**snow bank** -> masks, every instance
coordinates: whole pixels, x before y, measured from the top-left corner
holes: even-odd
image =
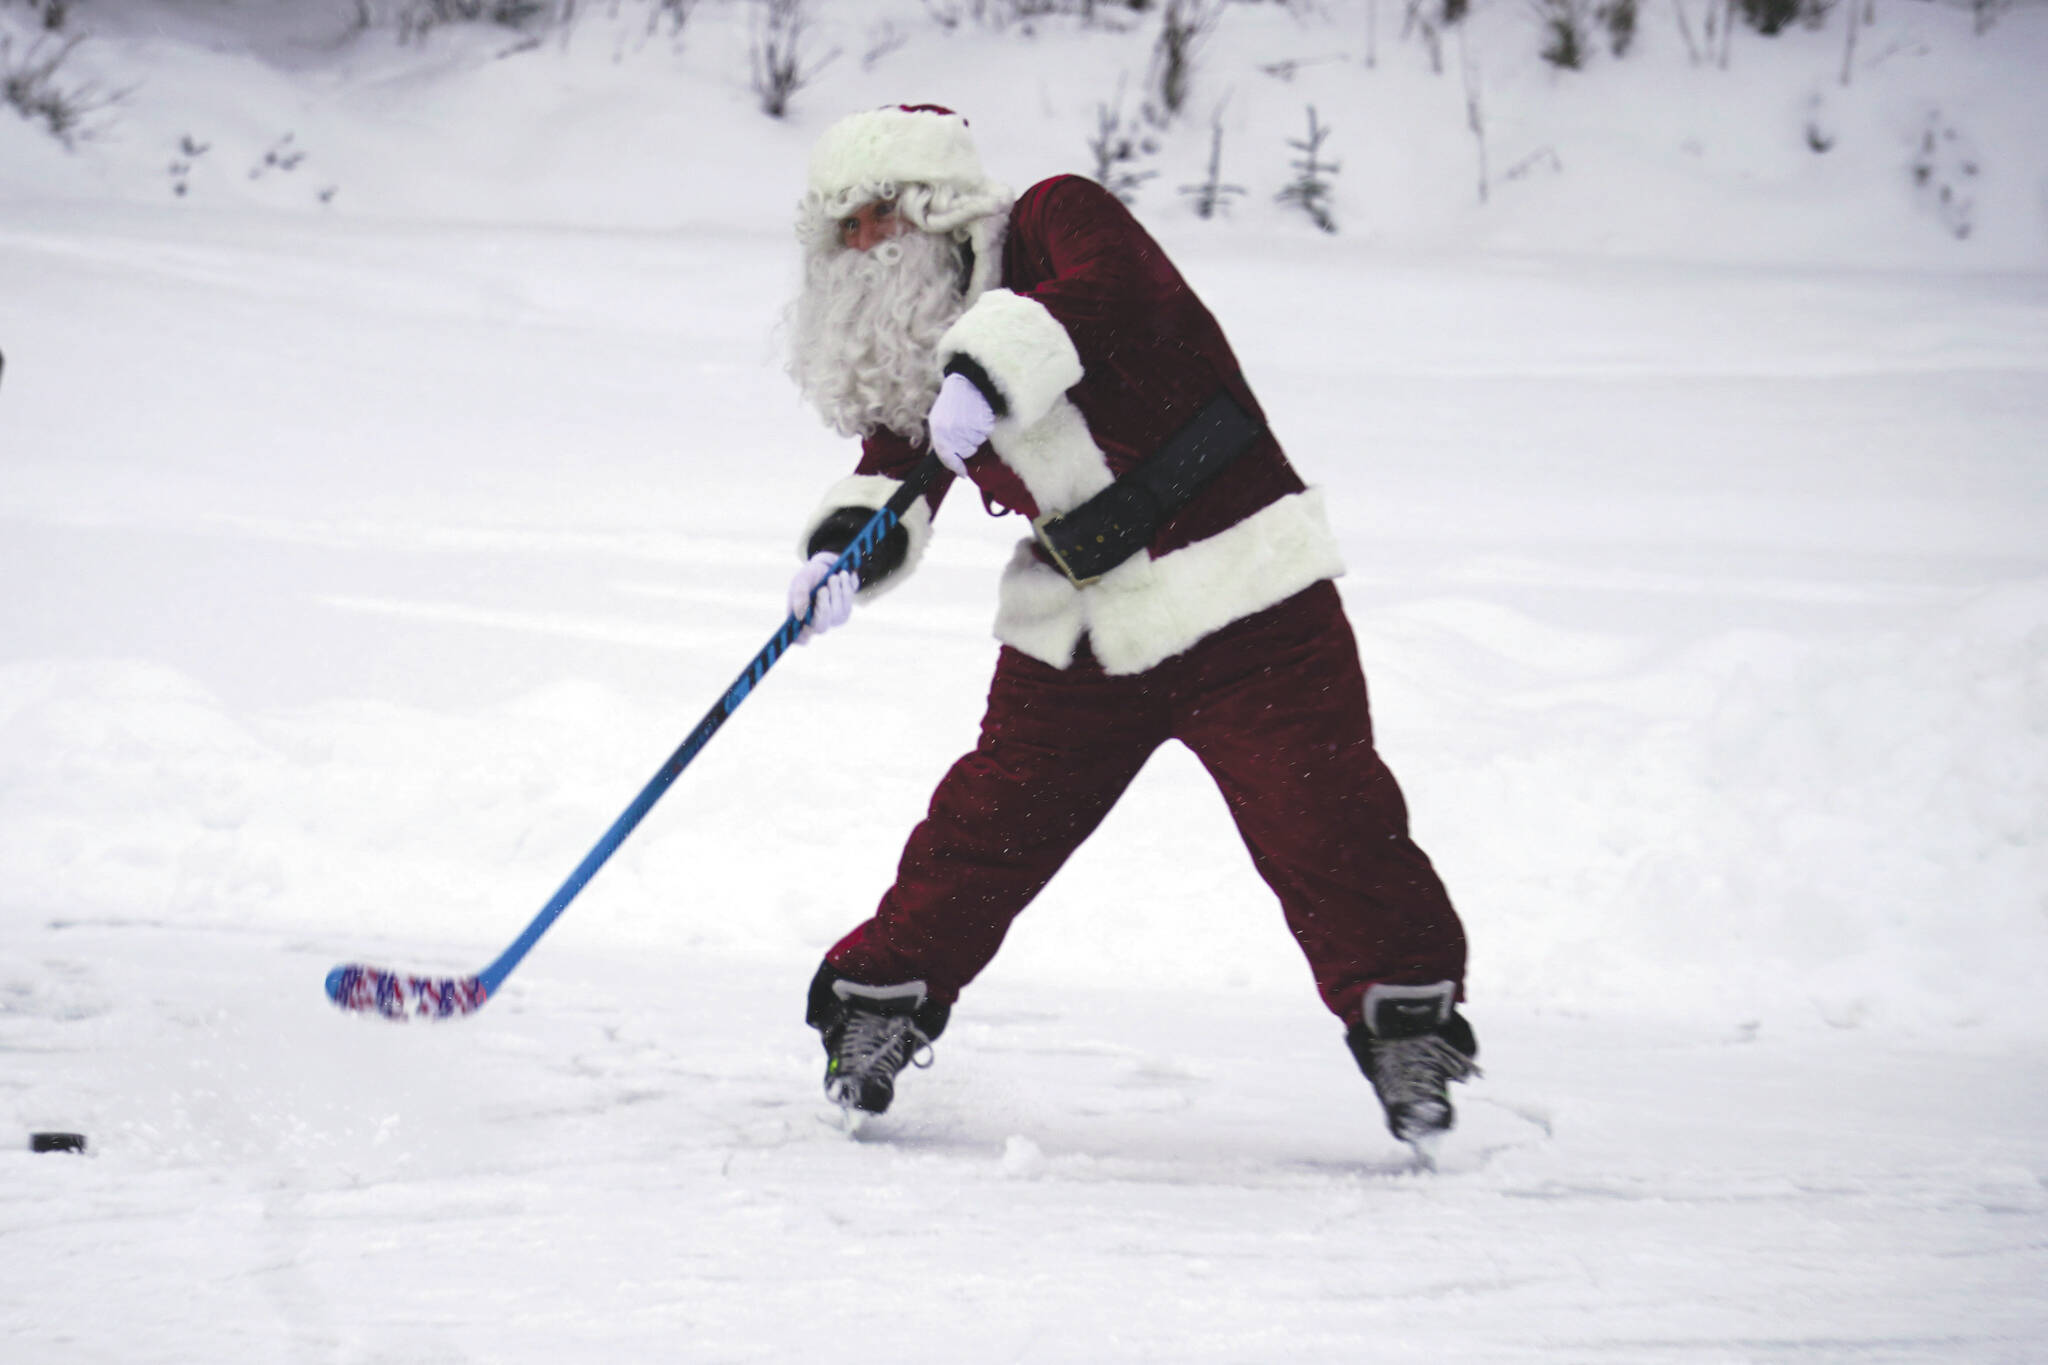
[[[1140,120],[1156,22],[1103,5],[1095,29],[1058,16],[992,29],[967,20],[947,31],[913,0],[819,5],[806,40],[817,70],[783,122],[758,115],[748,83],[752,6],[700,3],[682,30],[648,24],[645,6],[589,6],[537,43],[492,26],[449,26],[402,47],[391,29],[357,30],[344,6],[280,5],[258,12],[76,5],[75,25],[95,35],[68,62],[66,80],[124,96],[72,155],[22,121],[0,119],[0,182],[13,197],[78,196],[369,216],[653,229],[780,224],[789,209],[786,186],[761,168],[797,165],[822,123],[851,109],[912,99],[948,103],[971,114],[990,168],[1023,184],[1052,172],[1092,170],[1089,142],[1106,110],[1154,144],[1137,204],[1152,222],[1194,218],[1183,188],[1205,175],[1212,122],[1224,130],[1222,178],[1246,190],[1217,232],[1313,234],[1306,219],[1276,204],[1312,104],[1329,129],[1336,218],[1346,232],[1386,246],[1956,269],[2038,268],[2048,261],[2048,156],[2036,133],[2047,117],[2048,6],[2017,5],[1979,36],[1967,7],[1899,3],[1875,9],[1844,79],[1843,5],[1818,31],[1796,26],[1770,39],[1740,25],[1725,53],[1701,54],[1706,6],[1647,2],[1625,58],[1596,42],[1579,72],[1546,64],[1533,7],[1491,3],[1431,47],[1362,3],[1233,5],[1201,51],[1184,113],[1163,131]],[[27,39],[20,11],[0,14],[0,30]]]

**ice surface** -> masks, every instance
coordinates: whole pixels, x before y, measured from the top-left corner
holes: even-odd
[[[98,11],[97,74],[138,90],[106,137],[72,154],[0,117],[0,1326],[8,1362],[750,1360],[859,1355],[878,1340],[903,1361],[2023,1362],[2048,1339],[2048,316],[2047,10],[2021,5],[1980,41],[1962,11],[1882,7],[1853,84],[1838,85],[1840,30],[1739,41],[1728,72],[1686,65],[1670,10],[1647,9],[1642,53],[1568,80],[1521,61],[1507,5],[1473,31],[1501,168],[1547,145],[1563,166],[1500,182],[1479,209],[1455,69],[1438,78],[1382,5],[1378,69],[1361,66],[1362,7],[1233,9],[1215,70],[1244,177],[1271,176],[1308,100],[1338,130],[1345,232],[1328,239],[1252,194],[1231,223],[1200,224],[1171,193],[1208,150],[1198,122],[1140,209],[1223,320],[1285,444],[1331,501],[1382,745],[1469,925],[1483,1065],[1431,1175],[1390,1137],[1199,766],[1165,751],[1018,928],[890,1114],[849,1140],[816,1121],[821,1056],[800,1005],[817,954],[874,902],[940,771],[972,738],[990,662],[994,580],[1019,530],[952,499],[919,579],[783,662],[486,1008],[447,1026],[394,1028],[334,1011],[321,976],[346,960],[459,978],[498,954],[779,622],[797,526],[849,454],[798,405],[776,365],[774,323],[793,274],[786,218],[806,143],[832,114],[912,94],[969,108],[989,162],[1019,182],[1077,164],[1118,68],[1142,69],[1147,35],[921,33],[921,5],[835,8],[843,54],[783,126],[748,110],[742,6],[701,5],[681,45],[635,45],[596,15],[569,42],[495,61],[502,34],[312,42],[271,7],[258,44],[224,41],[227,7],[141,4]],[[1915,201],[1902,168],[1931,108],[1967,127],[1986,166],[1978,234],[1961,243]],[[210,144],[182,200],[163,164],[187,133]],[[85,1131],[89,1156],[30,1155],[28,1132]],[[1839,137],[1825,158],[1798,139],[1812,97]],[[305,163],[248,177],[287,130]],[[863,65],[884,18],[921,35]]]

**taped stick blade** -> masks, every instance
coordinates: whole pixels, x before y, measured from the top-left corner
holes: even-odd
[[[347,964],[334,967],[326,977],[326,992],[335,1005],[346,1012],[375,1014],[398,1023],[415,1017],[443,1020],[466,1016],[479,1010],[489,998],[489,989],[478,976],[438,977],[396,972],[362,964]]]

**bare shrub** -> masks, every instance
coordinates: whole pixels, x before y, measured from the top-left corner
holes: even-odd
[[[1800,12],[1802,0],[1738,0],[1738,9],[1744,19],[1761,34],[1768,36],[1775,35],[1797,18]]]
[[[1471,56],[1464,29],[1459,29],[1460,68],[1466,104],[1467,127],[1474,137],[1477,156],[1477,182],[1479,203],[1487,204],[1490,198],[1489,161],[1482,83],[1477,61]]]
[[[1636,34],[1639,9],[1638,0],[1606,0],[1594,10],[1594,18],[1607,35],[1609,50],[1616,58],[1624,57],[1632,45]]]
[[[1583,67],[1589,52],[1590,15],[1587,0],[1530,0],[1538,15],[1543,42],[1539,54],[1543,60],[1560,69],[1577,70]]]
[[[1072,15],[1091,25],[1100,13],[1114,9],[1140,11],[1150,7],[1144,3],[1129,3],[1125,0],[923,0],[927,15],[942,28],[951,31],[969,22],[999,30],[1015,25],[1028,26],[1033,20]]]
[[[1443,73],[1443,31],[1458,25],[1469,12],[1469,0],[1407,0],[1402,34],[1403,38],[1419,34],[1429,55],[1432,71],[1437,74]]]
[[[456,25],[485,24],[523,31],[537,30],[568,21],[573,15],[576,0],[354,0],[354,22],[359,29],[394,28],[401,43],[423,42],[435,29]]]
[[[750,54],[752,87],[762,111],[772,118],[784,118],[794,95],[810,83],[818,71],[838,55],[836,51],[814,61],[807,61],[803,51],[809,36],[808,0],[758,0]]]
[[[1093,178],[1126,205],[1135,203],[1137,188],[1158,174],[1157,170],[1139,169],[1143,159],[1155,155],[1160,147],[1155,138],[1126,124],[1122,108],[1123,91],[1120,83],[1114,105],[1098,104],[1097,131],[1087,144],[1094,161]]]
[[[698,0],[649,0],[647,32],[651,36],[667,25],[670,36],[680,35]]]
[[[1999,16],[2013,8],[2017,0],[1970,0],[1970,7],[1973,17],[1973,30],[1980,37],[1993,27]]]
[[[1810,29],[1820,29],[1835,0],[1736,0],[1737,11],[1750,26],[1763,36],[1774,36],[1797,21]]]
[[[70,5],[69,0],[21,0],[22,4],[47,32],[60,32],[66,25],[69,15]],[[12,0],[0,0],[0,6],[11,5]]]
[[[1225,0],[1165,0],[1159,35],[1155,41],[1148,84],[1154,101],[1164,120],[1179,115],[1190,93],[1197,54],[1215,29]]]
[[[12,107],[26,120],[42,126],[68,150],[98,132],[94,117],[121,104],[127,92],[108,92],[92,81],[73,79],[62,74],[64,66],[86,39],[81,33],[60,39],[39,35],[17,53],[14,36],[0,33],[0,102]]]

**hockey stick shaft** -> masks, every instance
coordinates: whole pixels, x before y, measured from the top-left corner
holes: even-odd
[[[339,1008],[402,1020],[416,1014],[441,1019],[469,1014],[481,1008],[639,824],[701,750],[807,627],[812,613],[808,606],[802,616],[792,613],[609,828],[525,929],[495,960],[475,976],[449,978],[397,973],[360,964],[338,965],[328,973],[325,989]],[[909,472],[894,495],[870,518],[824,577],[858,569],[899,523],[943,466],[936,456],[928,455]]]

